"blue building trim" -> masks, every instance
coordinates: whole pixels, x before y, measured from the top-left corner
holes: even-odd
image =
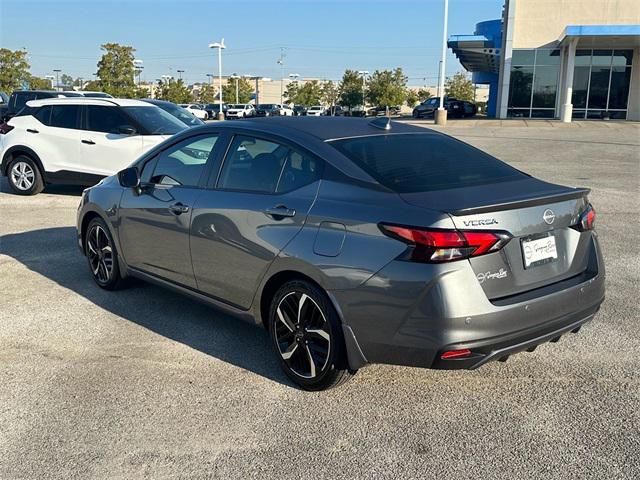
[[[564,37],[593,36],[640,36],[640,25],[571,25],[566,27],[564,32],[561,38],[561,42]]]

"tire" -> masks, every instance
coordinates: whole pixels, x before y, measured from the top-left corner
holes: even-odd
[[[333,306],[325,293],[313,284],[300,280],[294,280],[286,283],[278,290],[271,301],[268,326],[275,352],[285,373],[296,384],[307,391],[319,391],[335,387],[345,382],[356,372],[348,369],[344,339],[340,320]]]
[[[86,231],[84,245],[85,253],[92,276],[97,285],[106,290],[116,290],[124,287],[124,280],[119,269],[118,254],[115,244],[106,224],[102,219],[97,217],[91,220]]]
[[[9,184],[14,193],[25,196],[38,194],[44,190],[44,182],[42,174],[36,162],[29,157],[22,155],[14,159],[8,166],[7,173]]]

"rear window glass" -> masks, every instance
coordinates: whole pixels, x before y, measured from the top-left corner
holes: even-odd
[[[469,145],[444,136],[436,136],[429,134],[393,134],[361,137],[331,141],[332,145],[381,184],[398,193],[424,192],[517,180],[527,176],[495,158]]]

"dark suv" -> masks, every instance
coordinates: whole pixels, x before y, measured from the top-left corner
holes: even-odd
[[[6,121],[12,117],[24,107],[27,101],[60,97],[79,97],[83,95],[76,92],[64,91],[31,90],[30,90],[19,90],[12,93],[7,104],[0,105],[0,121]]]
[[[434,118],[435,112],[439,107],[440,97],[432,97],[417,105],[413,110],[412,114],[413,118],[421,118],[425,117],[430,118]],[[462,118],[465,114],[464,102],[458,100],[450,97],[445,97],[443,104],[444,108],[447,112],[449,118]]]

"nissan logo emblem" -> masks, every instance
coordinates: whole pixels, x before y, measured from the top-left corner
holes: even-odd
[[[543,214],[543,219],[546,223],[550,225],[554,222],[555,218],[555,214],[552,210],[548,209],[546,209]]]

